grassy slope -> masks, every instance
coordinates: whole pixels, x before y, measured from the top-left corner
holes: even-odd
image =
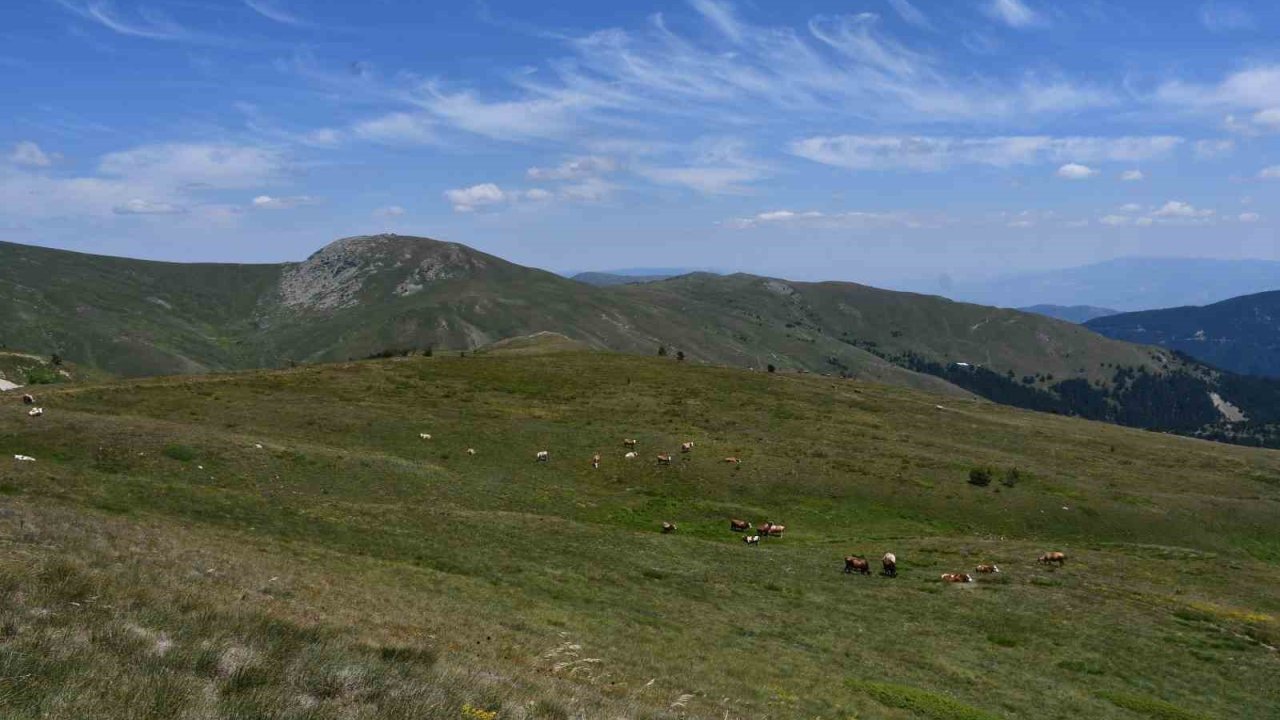
[[[1264,717],[1280,704],[1275,677],[1280,568],[1280,455],[961,401],[867,384],[699,367],[655,359],[590,353],[493,355],[354,363],[247,375],[152,380],[45,392],[46,417],[30,421],[12,398],[0,399],[0,455],[31,453],[38,463],[0,465],[1,606],[0,705],[6,717],[101,718],[184,717],[463,717],[464,702],[517,717],[1095,718]],[[896,580],[844,576],[842,556],[897,551],[903,575]],[[786,523],[788,537],[750,549],[725,530],[730,515]],[[638,436],[645,458],[693,438],[696,452],[670,468],[622,460],[620,439]],[[1014,487],[970,487],[964,479],[974,464],[1017,466],[1032,476]],[[942,586],[937,574],[997,561],[1005,573],[969,587]],[[1037,554],[1052,547],[1072,555],[1062,571],[1036,566]],[[675,536],[655,532],[662,519],[680,524]],[[532,463],[538,449],[552,450],[551,464]],[[586,460],[597,450],[606,456],[598,472]],[[718,461],[731,453],[745,458],[737,468]]]

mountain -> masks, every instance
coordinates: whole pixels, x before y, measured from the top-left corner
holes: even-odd
[[[1184,353],[1214,366],[1241,374],[1280,377],[1280,290],[1235,298],[1210,305],[1173,308],[1121,314],[1093,320],[1085,324],[1088,328],[1111,338],[1164,347]]]
[[[595,286],[609,286],[636,283],[644,283],[665,280],[683,273],[640,275],[631,275],[601,272],[585,272],[572,275],[570,279]]]
[[[0,243],[0,341],[39,354],[59,353],[67,359],[125,376],[234,370],[438,350],[468,351],[506,339],[552,332],[591,348],[649,355],[663,348],[692,362],[822,373],[963,396],[969,393],[1025,408],[1236,441],[1280,443],[1280,391],[1156,348],[1106,338],[1084,327],[1033,314],[839,282],[804,283],[744,274],[692,273],[657,282],[597,287],[512,263],[459,244],[395,235],[344,237],[301,262],[275,265],[184,265],[100,257]]]
[[[1070,306],[1050,305],[1042,304],[1019,308],[1020,311],[1038,314],[1077,324],[1082,324],[1090,320],[1100,317],[1117,314],[1118,311],[1109,309],[1084,305]]]
[[[1171,258],[1125,258],[1074,268],[1008,276],[985,282],[950,286],[944,291],[948,296],[977,303],[1006,307],[1023,307],[1040,304],[1073,305],[1084,304],[1126,311],[1212,303],[1242,295],[1280,289],[1280,262],[1256,260],[1227,260]]]
[[[908,720],[1163,720],[1275,718],[1280,569],[1280,453],[1201,442],[898,388],[596,352],[496,353],[317,365],[281,370],[135,380],[44,390],[45,417],[32,421],[16,397],[0,396],[0,628],[0,716],[8,720],[157,720],[167,718],[450,720],[848,718]],[[729,518],[786,524],[786,533],[749,547],[729,527]],[[896,579],[844,574],[845,555],[869,557],[876,573],[886,550],[897,556]],[[565,340],[541,335],[520,344],[552,351]],[[1049,549],[1068,554],[1060,569],[1036,562]],[[945,585],[943,572],[973,572],[972,584]],[[640,458],[623,459],[622,438],[638,439]],[[972,484],[974,470],[990,469],[990,486]],[[975,573],[977,563],[998,563],[999,575]]]

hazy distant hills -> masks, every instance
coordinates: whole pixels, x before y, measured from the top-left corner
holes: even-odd
[[[1068,306],[1041,304],[1027,307],[1019,308],[1020,311],[1038,314],[1074,323],[1081,324],[1096,318],[1117,314],[1116,310],[1085,305]]]
[[[1180,351],[1217,367],[1245,374],[1280,377],[1280,290],[1239,297],[1206,306],[1193,306],[1120,314],[1088,321],[1087,327],[1108,337],[1164,347]]]
[[[603,272],[583,272],[572,275],[571,279],[580,282],[601,287],[637,283],[658,282],[684,273],[657,274],[643,275],[632,275]]]
[[[1256,260],[1223,260],[1168,258],[1125,258],[1081,267],[1004,277],[981,283],[960,283],[942,292],[947,296],[966,301],[1005,307],[1026,307],[1035,305],[1092,306],[1127,311],[1210,304],[1238,296],[1280,289],[1280,262]]]
[[[191,373],[348,359],[401,350],[469,350],[536,333],[556,332],[578,346],[641,354],[682,353],[689,361],[831,374],[952,394],[975,393],[1002,403],[1143,427],[1202,432],[1224,420],[1210,393],[1216,393],[1260,423],[1280,415],[1280,390],[1236,381],[1225,374],[1152,347],[1111,339],[1084,327],[1034,314],[840,282],[804,283],[744,274],[691,273],[663,280],[599,287],[512,263],[459,244],[395,235],[347,237],[324,247],[302,262],[271,265],[178,264],[119,259],[0,243],[0,344],[44,355],[56,352],[73,361],[121,375]]]

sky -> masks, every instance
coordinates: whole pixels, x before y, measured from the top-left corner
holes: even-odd
[[[893,287],[931,278],[980,278],[1136,255],[1280,259],[1280,4],[1261,0],[790,0],[671,0],[666,2],[322,0],[16,0],[0,9],[0,239],[103,254],[181,261],[298,261],[337,237],[390,231],[461,242],[518,262],[561,271],[647,266],[717,268],[804,279],[846,279]]]

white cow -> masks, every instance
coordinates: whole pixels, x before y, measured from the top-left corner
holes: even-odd
[[[18,454],[13,455],[15,461],[26,462],[35,462],[35,458],[26,455]]]
[[[625,459],[634,459],[638,457],[638,453],[634,451],[629,451],[624,456]]]
[[[477,451],[473,448],[467,448],[466,451],[465,451],[467,455],[472,456],[476,455]]]
[[[428,433],[419,433],[419,435],[420,439],[425,440],[430,440],[432,439],[432,435]]]
[[[43,407],[36,407],[28,411],[28,415],[32,417],[42,416],[44,413]]]
[[[549,462],[549,451],[544,450],[537,452],[535,458],[537,462]]]

